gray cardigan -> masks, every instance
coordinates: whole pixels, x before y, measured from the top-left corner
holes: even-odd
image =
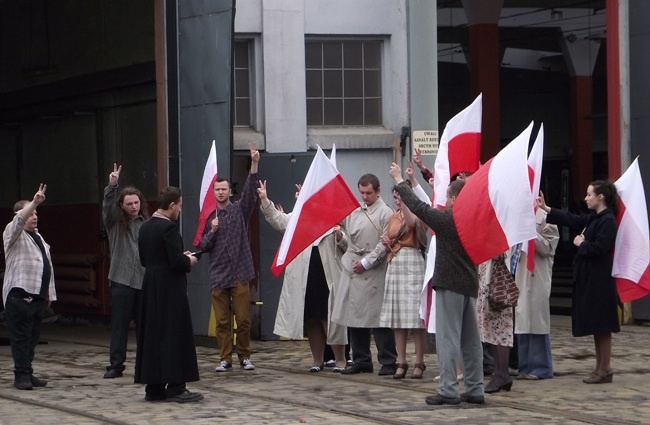
[[[410,210],[436,233],[436,250],[435,267],[432,282],[432,287],[446,289],[467,296],[476,298],[478,294],[478,273],[477,268],[468,255],[461,243],[453,217],[451,209],[437,210],[419,199],[405,181],[396,186],[402,201]]]
[[[138,237],[140,228],[144,221],[144,219],[141,215],[132,221],[129,230],[123,229],[119,223],[119,217],[122,212],[116,204],[118,187],[109,185],[104,190],[104,198],[102,208],[102,216],[104,225],[108,235],[111,254],[111,260],[108,278],[111,281],[137,289],[141,289],[143,284],[144,272],[144,268],[140,263],[138,248]]]

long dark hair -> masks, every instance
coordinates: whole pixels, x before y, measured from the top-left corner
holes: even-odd
[[[610,181],[601,180],[597,180],[590,183],[596,195],[603,195],[606,206],[612,209],[615,215],[619,214],[618,213],[618,193],[616,188],[614,184]]]
[[[132,195],[138,196],[140,203],[140,215],[146,220],[149,216],[148,207],[147,202],[142,193],[142,192],[133,186],[127,186],[122,189],[116,203],[118,208],[120,212],[119,221],[121,228],[127,232],[130,228],[131,224],[131,220],[127,214],[122,208],[122,206],[125,196]]]

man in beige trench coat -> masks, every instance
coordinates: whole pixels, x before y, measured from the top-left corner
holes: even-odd
[[[351,350],[354,364],[340,373],[345,374],[372,373],[374,369],[370,349],[370,336],[373,332],[378,354],[378,361],[382,365],[378,375],[393,375],[395,371],[396,351],[393,331],[389,328],[379,328],[379,319],[383,301],[386,267],[386,251],[379,238],[385,231],[388,220],[394,211],[380,198],[380,186],[378,178],[372,174],[365,174],[358,180],[358,187],[362,200],[361,206],[350,214],[342,223],[342,233],[338,235],[339,243],[347,250],[342,258],[342,272],[338,287],[338,294],[333,306],[332,321],[349,327]]]

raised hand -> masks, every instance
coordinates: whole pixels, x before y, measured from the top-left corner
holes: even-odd
[[[211,223],[211,232],[215,234],[218,229],[219,225],[219,220],[217,216],[215,216]]]
[[[427,167],[423,166],[421,150],[419,148],[415,148],[415,154],[413,158],[413,161],[420,170]]]
[[[120,174],[122,169],[122,167],[120,164],[119,168],[115,162],[113,166],[113,170],[109,175],[109,185],[113,186],[117,186],[118,184]]]
[[[390,174],[393,179],[397,185],[403,181],[401,169],[399,165],[397,163],[393,162],[391,165],[390,170]]]
[[[40,182],[38,191],[35,194],[32,202],[37,205],[41,204],[46,198],[45,199],[45,194],[47,186],[46,184],[41,183]]]
[[[268,199],[267,194],[266,184],[266,180],[260,180],[259,183],[259,187],[257,188],[257,192],[259,197],[262,202]]]
[[[537,199],[537,204],[539,208],[547,212],[549,212],[551,208],[545,203],[545,198],[543,193],[540,189],[539,195]]]
[[[419,182],[418,182],[414,172],[413,162],[409,161],[407,169],[405,171],[406,174],[408,179],[411,183],[411,187],[415,189],[418,185],[419,187]]]
[[[251,159],[253,163],[258,163],[260,158],[260,154],[258,149],[257,151],[256,143],[255,142],[251,142],[250,144],[249,142],[249,147]]]
[[[302,186],[301,184],[295,184],[296,191],[294,197],[296,199],[298,199]]]

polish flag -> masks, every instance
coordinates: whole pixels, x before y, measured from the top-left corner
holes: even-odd
[[[472,104],[452,118],[447,124],[440,138],[439,148],[434,165],[434,208],[445,207],[446,203],[446,191],[452,177],[460,172],[472,173],[478,170],[480,162],[481,129],[482,117],[482,94],[479,95]]]
[[[544,137],[544,133],[543,124],[542,124],[539,131],[528,158],[528,169],[531,186],[531,191],[533,198],[533,211],[536,212],[537,208],[537,204],[536,199],[540,190],[543,159]],[[527,254],[527,268],[531,273],[534,272],[535,264],[535,238],[522,245],[522,250]]]
[[[421,295],[421,302],[419,312],[419,316],[428,332],[429,333],[436,334],[435,305],[435,291],[431,286],[430,281],[433,276],[435,266],[436,246],[436,237],[434,233],[431,238],[429,244],[429,251],[427,252],[425,274]]]
[[[312,163],[309,169],[285,231],[282,241],[271,268],[272,273],[277,277],[281,274],[285,267],[300,253],[325,233],[359,207],[359,203],[354,196],[332,162],[319,147]]]
[[[337,167],[336,148],[336,146],[334,143],[332,149],[330,156],[330,160],[336,169]]]
[[[213,140],[209,155],[204,169],[199,200],[199,207],[200,209],[198,225],[193,244],[194,246],[198,246],[203,234],[207,220],[211,213],[216,210],[216,199],[213,192],[214,183],[217,177],[217,160],[215,140]]]
[[[637,158],[628,169],[615,183],[619,196],[619,205],[617,219],[619,225],[616,239],[612,275],[616,280],[619,296],[622,302],[629,302],[650,294],[650,236],[644,189]]]
[[[536,237],[536,226],[535,215],[532,207],[533,201],[528,175],[527,157],[528,145],[533,125],[532,121],[528,128],[511,142],[470,177],[454,203],[452,212],[461,242],[473,262],[477,265],[502,253],[517,243],[525,242]]]

